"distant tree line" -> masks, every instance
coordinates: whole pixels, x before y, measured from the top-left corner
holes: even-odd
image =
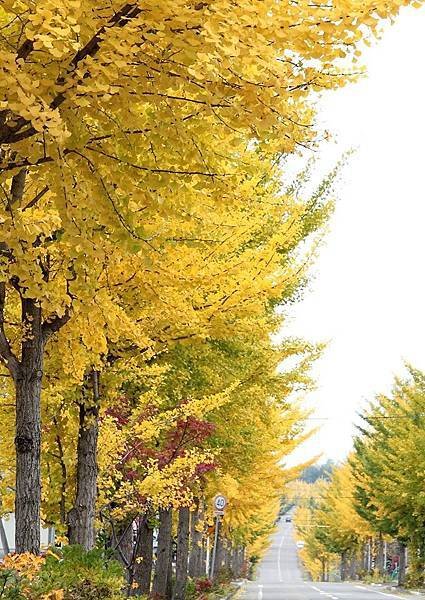
[[[336,465],[334,461],[329,458],[326,462],[318,465],[312,465],[304,469],[301,474],[300,479],[307,483],[315,483],[317,480],[322,479],[326,481],[330,480],[334,469]]]

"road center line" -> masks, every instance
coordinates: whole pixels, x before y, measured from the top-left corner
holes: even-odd
[[[279,581],[282,582],[281,567],[281,552],[284,539],[284,536],[282,536],[279,546],[278,553],[278,571]]]

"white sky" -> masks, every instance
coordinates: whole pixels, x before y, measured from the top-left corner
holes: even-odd
[[[314,278],[303,302],[294,308],[290,333],[312,340],[332,340],[325,354],[314,369],[319,389],[308,396],[307,404],[316,408],[315,417],[328,417],[320,431],[295,454],[294,460],[303,460],[322,452],[324,458],[342,459],[350,449],[355,415],[361,406],[376,393],[390,390],[394,374],[403,372],[403,360],[425,370],[425,243],[425,10],[404,9],[396,24],[388,27],[382,39],[363,56],[368,70],[367,79],[325,97],[320,121],[337,136],[338,145],[324,150],[329,165],[340,152],[354,146],[358,151],[350,159],[338,188],[338,203],[327,240],[313,271]]]

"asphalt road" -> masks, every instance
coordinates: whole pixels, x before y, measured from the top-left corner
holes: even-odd
[[[284,516],[273,539],[271,547],[259,567],[256,581],[250,582],[240,598],[245,600],[377,600],[387,598],[408,598],[412,599],[416,598],[425,599],[423,595],[400,594],[387,588],[353,583],[317,583],[304,580],[299,566],[296,546],[293,536],[293,523],[286,523]]]

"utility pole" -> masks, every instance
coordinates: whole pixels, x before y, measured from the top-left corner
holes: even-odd
[[[207,536],[206,541],[206,562],[205,569],[206,575],[208,578],[210,571],[210,540],[209,536]]]

